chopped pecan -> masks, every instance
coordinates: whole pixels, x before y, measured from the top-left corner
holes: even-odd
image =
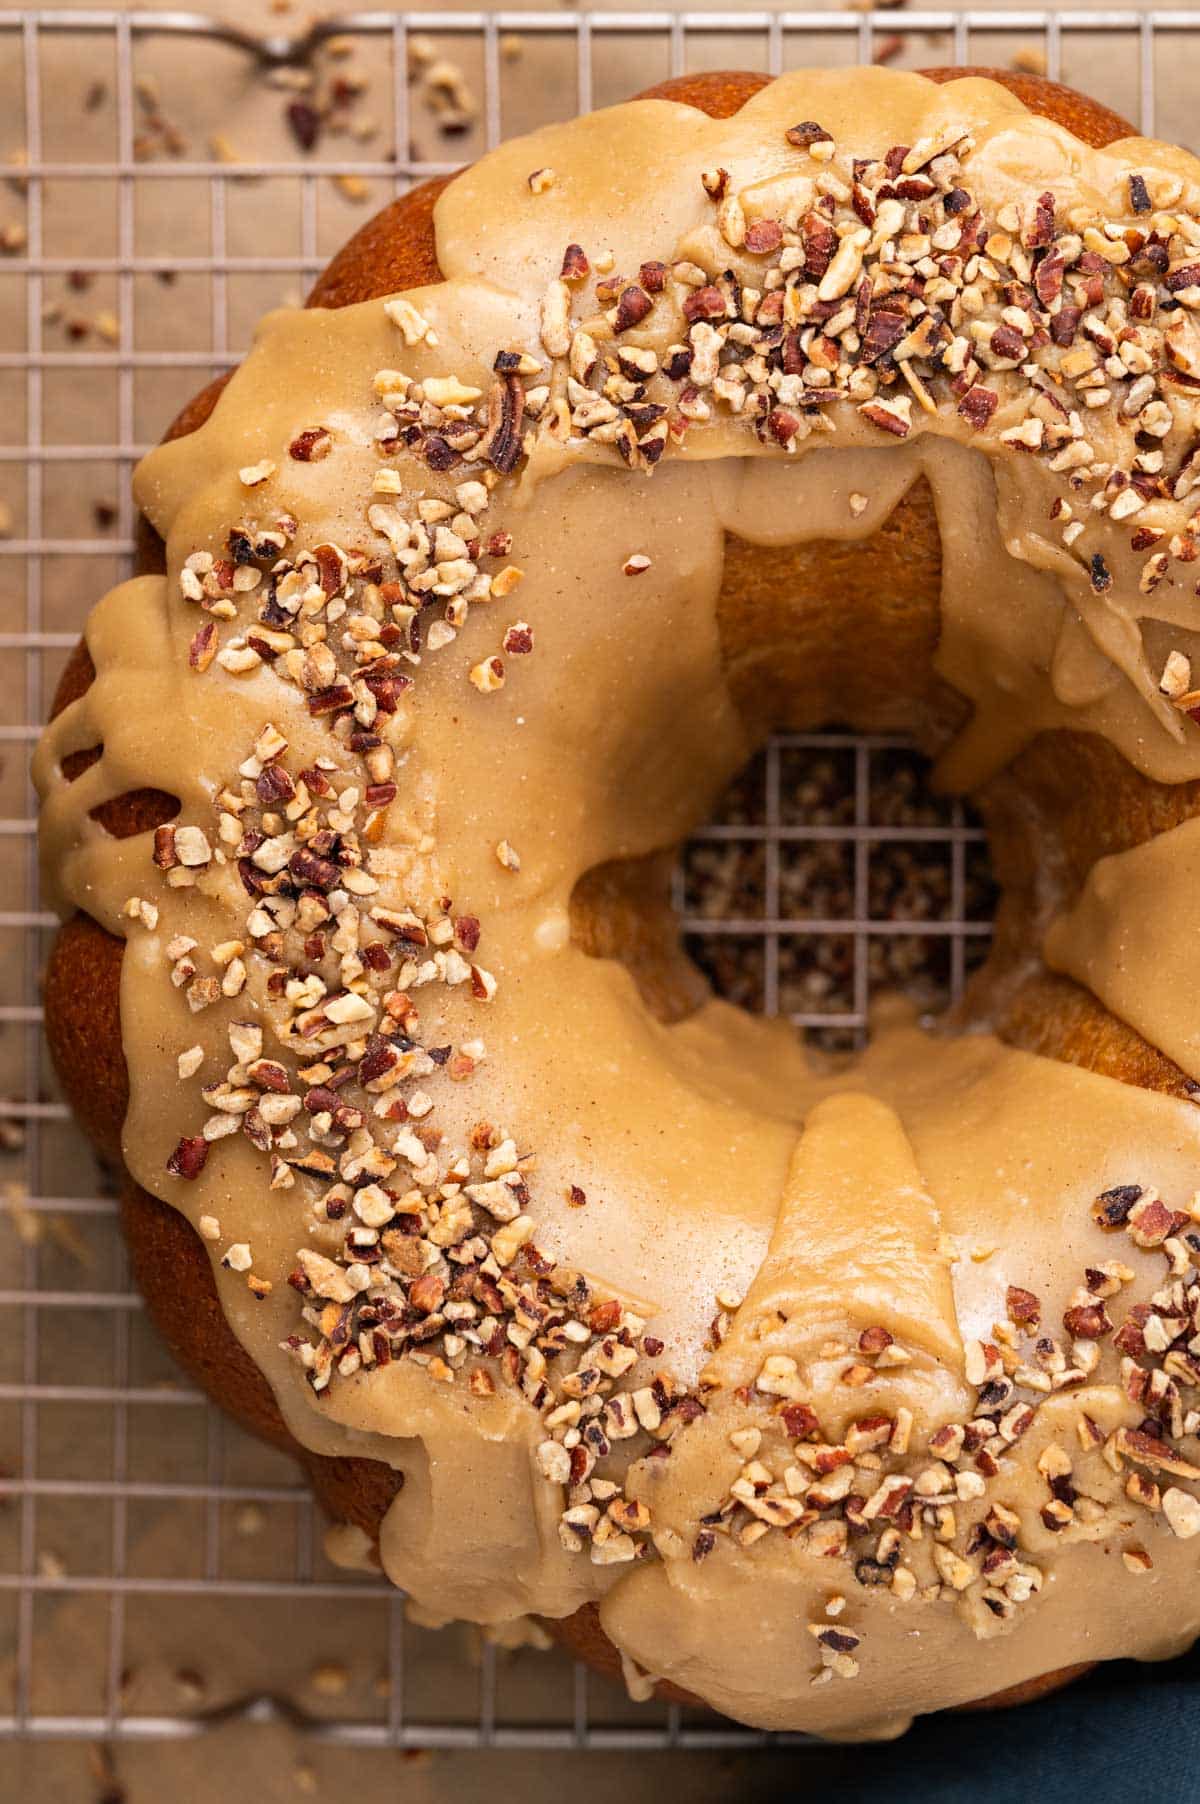
[[[525,401],[524,390],[518,377],[510,374],[493,382],[488,395],[487,426],[476,453],[501,473],[512,473],[521,456],[521,431]]]
[[[1113,1325],[1103,1305],[1098,1303],[1087,1305],[1077,1305],[1070,1307],[1064,1312],[1063,1321],[1068,1333],[1077,1339],[1092,1340],[1103,1338],[1111,1332]]]
[[[619,334],[631,329],[645,319],[652,309],[653,303],[651,297],[641,288],[632,284],[623,288],[618,299],[614,324],[614,330]]]
[[[294,460],[304,462],[313,462],[322,460],[332,448],[332,437],[324,426],[302,430],[289,446],[289,456]]]
[[[166,1163],[166,1168],[172,1175],[189,1180],[197,1179],[204,1168],[208,1155],[209,1143],[203,1136],[181,1137]]]
[[[815,143],[823,141],[832,141],[831,134],[817,122],[805,121],[785,129],[785,140],[795,148],[806,149]]]
[[[590,272],[590,263],[582,247],[574,242],[565,248],[561,269],[561,280],[568,282],[578,282],[586,279]]]
[[[1010,1285],[1007,1289],[1006,1298],[1006,1306],[1009,1319],[1019,1326],[1034,1328],[1038,1326],[1041,1316],[1041,1303],[1035,1293],[1017,1286]]]
[[[782,243],[783,229],[779,220],[772,218],[757,221],[747,227],[744,239],[744,248],[753,254],[766,255],[776,251]]]
[[[999,399],[998,394],[984,385],[976,383],[972,385],[962,397],[959,403],[958,411],[974,429],[980,430],[986,427],[996,410]]]

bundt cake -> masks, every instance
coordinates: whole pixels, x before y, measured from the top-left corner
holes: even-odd
[[[836,1735],[893,1733],[917,1712],[1032,1691],[1100,1658],[1166,1656],[1200,1630],[1200,1033],[1191,1020],[1191,867],[1200,864],[1200,603],[1200,164],[1053,83],[984,71],[704,75],[503,147],[386,208],[331,264],[305,309],[272,314],[240,370],[199,397],[136,474],[146,571],[96,607],[37,756],[46,886],[64,921],[45,976],[47,1032],[65,1091],[99,1149],[126,1172],[125,1220],[136,1280],[181,1363],[238,1419],[299,1457],[335,1521],[341,1557],[376,1562],[433,1619],[543,1619],[587,1658],[751,1724]],[[817,1069],[791,1031],[713,1000],[678,947],[664,879],[670,852],[771,730],[831,723],[912,733],[986,816],[1002,898],[993,953],[952,1021],[929,1030],[891,1006],[853,1066]]]

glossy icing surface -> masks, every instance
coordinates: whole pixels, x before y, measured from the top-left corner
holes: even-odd
[[[1141,366],[1106,367],[1104,304],[1076,375],[1109,398],[1068,419],[1061,447],[1016,441],[1041,405],[1004,340],[976,336],[996,399],[983,424],[919,377],[814,400],[818,345],[772,436],[755,430],[732,376],[681,434],[640,415],[626,469],[588,385],[615,341],[653,355],[656,382],[681,342],[702,353],[685,301],[720,271],[770,294],[748,225],[833,218],[848,256],[895,264],[877,192],[955,156],[937,197],[965,192],[992,235],[980,256],[1016,255],[1045,192],[1076,237],[1117,221],[1098,262],[1116,268],[1136,169],[1165,244],[1200,242],[1200,165],[1171,147],[1136,140],[1094,152],[989,85],[858,71],[786,76],[722,123],[668,102],[637,102],[503,147],[451,185],[435,216],[442,283],[386,305],[272,315],[203,429],[145,459],[136,496],[167,544],[168,573],[113,590],[88,623],[96,683],[48,729],[38,760],[47,878],[55,898],[126,938],[120,1007],[132,1097],[123,1143],[130,1173],[209,1234],[226,1314],[305,1446],[385,1460],[406,1475],[380,1535],[383,1566],[430,1613],[494,1622],[600,1602],[605,1628],[627,1658],[752,1724],[865,1734],[1079,1659],[1171,1653],[1200,1630],[1191,1503],[1189,1222],[1200,1148],[1196,1108],[974,1036],[951,1041],[889,1018],[852,1073],[816,1073],[788,1031],[713,1003],[671,1027],[652,1018],[622,965],[587,957],[570,939],[571,893],[592,866],[664,848],[687,833],[768,729],[733,706],[718,618],[726,534],[762,548],[871,536],[918,477],[932,487],[944,549],[938,672],[973,708],[941,756],[942,781],[974,788],[1045,728],[1102,733],[1142,773],[1171,784],[1200,777],[1200,739],[1161,669],[1197,649],[1194,585],[1146,565],[1189,528],[1191,485],[1110,480],[1157,442],[1186,473],[1194,404],[1184,381],[1158,438],[1123,410]],[[1186,960],[1194,822],[1098,869],[1046,953],[1194,1076],[1200,1058],[1164,943]],[[524,354],[529,400],[521,460],[431,451],[494,401],[497,351]],[[628,328],[559,277],[568,243],[618,271],[640,268],[653,304]],[[180,834],[110,840],[88,810],[147,781],[178,796]],[[345,1336],[346,1314],[390,1282],[407,1300],[394,1354]],[[405,679],[337,705],[341,652],[395,655]],[[310,854],[280,915],[254,857],[293,830]],[[566,1320],[547,1325],[492,1292],[555,1271]],[[447,1284],[473,1235],[484,1290],[447,1318]],[[874,164],[875,217],[860,243],[842,200]],[[1118,1341],[1108,1339],[1133,1305],[1175,1327]],[[921,195],[903,198],[891,233],[924,236]],[[71,785],[62,758],[100,742],[104,756]],[[386,1073],[365,1084],[361,1063],[388,1034]],[[1178,348],[1189,288],[1159,324]],[[556,319],[565,294],[597,358]],[[934,145],[907,176],[890,149]],[[252,618],[267,588],[297,608]],[[646,386],[617,360],[612,395]],[[1157,339],[1151,363],[1187,373]],[[415,609],[444,628],[410,636]],[[441,1338],[411,1335],[417,1308]]]

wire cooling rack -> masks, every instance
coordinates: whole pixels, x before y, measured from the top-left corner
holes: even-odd
[[[0,669],[5,677],[0,774],[0,1203],[0,1734],[174,1738],[236,1713],[285,1716],[353,1745],[645,1748],[745,1744],[757,1738],[699,1715],[631,1702],[564,1661],[508,1653],[415,1628],[392,1591],[328,1566],[309,1498],[289,1463],[238,1434],[173,1372],[128,1285],[111,1196],[58,1097],[41,1042],[38,978],[53,923],[39,903],[26,759],[62,663],[94,598],[127,571],[133,548],[130,466],[188,394],[240,355],[257,312],[304,286],[357,221],[353,208],[449,170],[514,130],[620,98],[644,84],[691,68],[990,61],[1064,74],[1162,135],[1187,139],[1192,90],[1177,74],[1200,39],[1200,12],[1077,11],[347,15],[295,39],[273,29],[260,39],[185,13],[34,12],[0,15],[0,236]],[[828,735],[777,738],[681,861],[675,893],[691,948],[729,994],[838,1044],[860,1037],[874,984],[899,978],[933,1005],[956,995],[990,928],[979,831],[959,810],[929,801],[912,755],[899,741]],[[257,123],[301,95],[311,66],[344,87],[356,54],[367,61],[375,116],[302,153],[287,131],[257,136]],[[441,80],[440,113],[421,108]]]

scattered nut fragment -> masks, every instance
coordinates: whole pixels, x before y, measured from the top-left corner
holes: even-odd
[[[357,204],[364,202],[371,197],[371,185],[363,176],[352,172],[341,172],[333,177],[335,185],[345,198]]]
[[[198,1179],[208,1157],[209,1143],[202,1136],[182,1137],[166,1162],[166,1169],[171,1175],[190,1180]]]
[[[494,599],[505,599],[513,592],[523,579],[524,571],[518,566],[510,565],[499,571],[492,581],[491,594]]]
[[[736,195],[727,194],[718,207],[717,216],[718,229],[727,244],[732,248],[740,248],[746,241],[746,220],[744,211],[740,201]]]
[[[255,464],[246,466],[239,469],[239,479],[245,487],[254,487],[260,485],[275,473],[277,467],[274,461],[265,458]]]
[[[1011,60],[1011,67],[1015,72],[1039,76],[1046,76],[1048,66],[1046,52],[1041,46],[1031,43],[1020,47],[1014,54]]]
[[[442,378],[428,377],[423,384],[426,398],[439,407],[467,406],[481,397],[482,392],[479,388],[463,383],[455,376]]]
[[[502,659],[498,657],[491,657],[483,660],[472,668],[469,674],[469,679],[473,686],[483,695],[494,693],[505,685],[505,669]]]
[[[1172,1531],[1178,1538],[1189,1539],[1200,1533],[1200,1501],[1195,1496],[1176,1487],[1171,1487],[1162,1496],[1163,1512]]]
[[[437,347],[438,339],[429,322],[404,295],[399,295],[384,302],[384,310],[390,320],[400,329],[407,346],[414,346],[423,343],[430,347]]]
[[[529,190],[535,195],[540,195],[548,191],[555,185],[557,178],[555,170],[550,167],[543,167],[531,172],[527,179]]]
[[[532,627],[526,621],[517,621],[509,625],[505,632],[502,647],[505,654],[512,655],[528,655],[534,650],[534,633]]]
[[[1159,682],[1160,692],[1169,699],[1177,702],[1192,689],[1190,660],[1178,650],[1172,650],[1167,656]]]
[[[320,1695],[331,1698],[344,1696],[349,1687],[350,1675],[345,1666],[336,1662],[325,1662],[315,1666],[309,1676],[309,1686]]]
[[[831,147],[833,142],[831,135],[824,127],[813,121],[807,121],[785,129],[785,140],[795,148],[811,150],[814,145],[822,145],[828,143]]]
[[[528,1244],[535,1230],[533,1220],[528,1215],[519,1215],[510,1222],[503,1224],[490,1241],[491,1251],[501,1266],[510,1265],[522,1247]]]
[[[186,867],[198,868],[207,864],[212,858],[211,847],[202,829],[193,825],[185,825],[174,829],[173,838],[174,856],[178,863]]]
[[[571,341],[570,318],[571,300],[569,287],[563,279],[557,278],[549,283],[542,302],[540,335],[543,347],[548,355],[555,358],[567,356]]]
[[[323,460],[332,448],[332,436],[325,427],[307,428],[299,433],[289,446],[289,456],[294,460],[304,462],[314,462]]]
[[[137,921],[149,931],[153,931],[158,925],[159,912],[156,906],[143,898],[133,896],[128,899],[122,911],[128,919]]]
[[[248,1538],[255,1537],[262,1533],[267,1524],[267,1515],[261,1505],[255,1502],[249,1502],[241,1505],[235,1513],[234,1522],[235,1532],[240,1536]]]
[[[623,573],[629,577],[641,575],[651,567],[652,560],[648,555],[641,553],[636,553],[629,556],[623,566]]]
[[[209,152],[214,161],[228,165],[241,165],[244,161],[226,134],[219,132],[209,135]]]
[[[495,852],[497,860],[504,869],[514,873],[518,872],[521,867],[521,861],[518,853],[506,838],[496,843]]]

